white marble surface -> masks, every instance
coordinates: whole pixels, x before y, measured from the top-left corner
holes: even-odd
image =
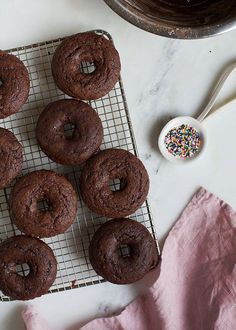
[[[1,23],[0,48],[5,49],[32,43],[95,28],[101,28],[111,32],[121,56],[122,64],[122,73],[132,120],[140,155],[148,170],[151,178],[150,200],[158,236],[161,242],[196,189],[202,185],[226,200],[236,209],[236,180],[235,175],[236,161],[233,130],[236,130],[236,103],[232,104],[206,121],[205,125],[209,135],[209,145],[205,156],[200,160],[184,167],[168,164],[160,156],[157,149],[157,138],[160,128],[166,120],[177,115],[197,115],[217,76],[227,63],[236,59],[236,31],[210,39],[195,41],[181,41],[162,38],[137,29],[117,16],[100,0],[42,0],[38,1],[22,0],[1,0],[0,19]],[[128,286],[115,286],[107,283],[105,284],[42,297],[34,301],[38,308],[56,329],[74,330],[89,319],[110,312],[119,310],[141,291],[145,290],[145,283]],[[0,303],[0,330],[23,330],[20,312],[25,303],[15,302],[13,303]],[[236,96],[236,72],[227,83],[221,96],[222,101]]]

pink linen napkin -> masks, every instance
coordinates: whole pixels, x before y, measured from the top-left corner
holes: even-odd
[[[54,329],[50,328],[46,321],[41,317],[38,312],[32,305],[28,305],[23,311],[22,314],[26,330],[52,330]]]
[[[135,300],[119,315],[114,317],[97,319],[84,326],[80,330],[214,330],[236,330],[236,214],[230,206],[202,188],[194,197],[182,214],[167,238],[163,249],[162,260],[157,271],[161,273],[156,282],[146,295]],[[23,314],[27,330],[50,330],[44,326],[40,327],[31,327],[35,317],[26,319],[27,309]]]

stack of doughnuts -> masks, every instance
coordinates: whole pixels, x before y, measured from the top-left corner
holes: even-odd
[[[149,179],[146,169],[140,160],[128,151],[120,149],[109,149],[100,151],[103,135],[102,123],[97,113],[86,101],[100,98],[107,94],[115,85],[119,78],[121,68],[119,55],[112,42],[103,36],[92,32],[77,34],[64,40],[55,51],[52,62],[52,71],[55,82],[59,89],[72,98],[53,102],[47,105],[40,115],[36,127],[36,135],[38,143],[44,153],[54,162],[69,166],[82,166],[80,181],[80,193],[85,204],[96,214],[112,219],[101,226],[92,238],[89,251],[90,261],[95,271],[109,281],[118,284],[132,283],[140,279],[148,272],[157,265],[158,259],[156,244],[148,230],[140,223],[127,217],[134,213],[145,201],[149,190]],[[14,299],[31,299],[46,293],[56,278],[57,263],[52,250],[38,238],[51,237],[65,232],[74,221],[77,211],[77,195],[72,185],[64,176],[48,170],[40,170],[29,173],[17,180],[10,194],[9,203],[10,216],[13,222],[23,234],[8,239],[0,244],[0,290]],[[26,68],[17,58],[0,51],[0,118],[16,113],[27,99],[29,91],[29,78]],[[13,134],[6,129],[0,128],[0,148],[3,156],[0,161],[1,167],[0,188],[6,187],[21,171],[23,159],[22,147]],[[17,273],[17,266],[27,262],[29,269],[29,274],[23,277]],[[84,62],[94,63],[94,72],[86,73],[82,70]],[[116,179],[120,180],[119,191],[111,191],[110,182]],[[124,244],[128,249],[129,253],[125,255],[121,254]],[[6,75],[6,66],[10,74]],[[47,205],[41,208],[42,203]]]

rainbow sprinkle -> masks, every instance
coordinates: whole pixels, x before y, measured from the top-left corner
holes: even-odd
[[[184,124],[182,125],[174,128],[169,131],[165,137],[165,145],[169,153],[170,153],[174,156],[181,158],[190,158],[194,157],[197,152],[199,151],[201,144],[200,134],[196,129],[189,125]]]

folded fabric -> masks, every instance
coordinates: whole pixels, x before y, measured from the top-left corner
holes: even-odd
[[[54,329],[50,328],[46,321],[40,316],[38,312],[32,305],[28,305],[23,311],[22,314],[26,329],[27,330],[52,330]]]
[[[162,260],[159,266],[160,274],[156,282],[146,295],[135,300],[119,315],[114,317],[97,319],[84,326],[80,330],[214,330],[236,330],[236,215],[231,207],[204,189],[200,189],[184,211],[166,239],[162,254]],[[27,310],[23,314],[27,330],[46,330],[46,327],[34,328],[31,323],[34,319],[34,315],[26,320]]]

